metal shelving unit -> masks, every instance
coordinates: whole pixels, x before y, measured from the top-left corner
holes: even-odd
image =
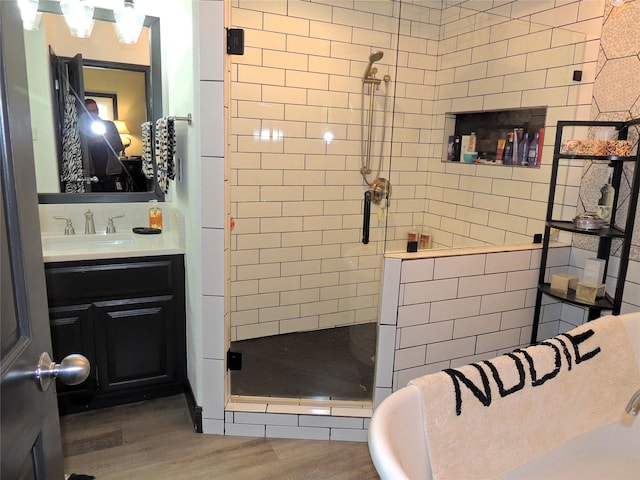
[[[542,309],[542,300],[544,295],[588,309],[588,320],[592,320],[601,316],[603,310],[608,310],[617,315],[620,311],[627,270],[640,186],[640,146],[635,155],[626,157],[618,156],[597,156],[562,154],[560,151],[565,129],[577,127],[613,127],[618,130],[618,139],[623,140],[627,139],[629,127],[640,124],[640,118],[629,122],[603,121],[560,121],[557,125],[545,226],[531,340],[531,344],[537,343],[538,328]],[[618,238],[622,240],[622,247],[620,251],[620,263],[614,296],[605,293],[605,297],[596,299],[595,303],[587,303],[575,297],[575,291],[570,291],[566,294],[551,290],[549,282],[545,282],[550,235],[552,229],[569,232],[573,234],[594,236],[598,238],[597,258],[606,260],[602,283],[605,283],[611,252],[612,239]],[[603,228],[596,230],[587,230],[576,228],[572,221],[554,220],[555,197],[558,171],[561,160],[581,162],[585,160],[604,162],[613,167],[613,176],[612,185],[616,191],[611,215],[612,223],[610,228]],[[624,228],[617,226],[615,222],[624,162],[635,162],[626,220]]]

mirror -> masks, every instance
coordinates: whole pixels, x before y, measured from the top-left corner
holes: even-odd
[[[164,200],[164,195],[154,178],[147,178],[142,172],[142,123],[148,121],[153,124],[162,114],[161,65],[159,19],[147,16],[139,42],[135,45],[119,44],[113,29],[113,11],[96,8],[94,29],[89,39],[80,39],[70,36],[58,2],[40,1],[40,11],[44,12],[40,31],[24,31],[36,169],[39,203],[79,203],[147,201],[153,199]],[[119,128],[112,161],[121,173],[116,178],[111,188],[105,189],[98,185],[96,175],[86,175],[94,181],[85,182],[79,189],[70,188],[60,175],[69,170],[67,162],[63,170],[62,126],[64,121],[64,98],[54,94],[61,81],[67,81],[76,97],[78,127],[87,116],[83,99],[90,98],[96,101],[101,120],[115,121]],[[76,159],[86,173],[93,169],[89,161],[89,137],[82,133],[77,145],[82,147]],[[149,166],[155,171],[154,151],[152,147]],[[80,189],[84,193],[63,193]]]

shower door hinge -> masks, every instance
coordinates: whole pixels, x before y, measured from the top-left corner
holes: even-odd
[[[227,355],[227,370],[242,370],[242,352],[233,352],[230,350],[228,350]]]
[[[227,28],[227,43],[226,48],[227,54],[232,55],[244,55],[244,30],[236,28]]]

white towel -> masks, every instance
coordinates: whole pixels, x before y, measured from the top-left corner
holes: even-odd
[[[640,387],[640,373],[634,351],[625,329],[618,317],[608,316],[593,321],[537,345],[486,361],[421,377],[411,381],[421,392],[428,448],[434,479],[443,480],[448,479],[463,480],[494,478],[547,452],[566,440],[621,419],[627,402]]]

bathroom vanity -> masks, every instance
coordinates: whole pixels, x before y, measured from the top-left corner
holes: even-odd
[[[45,263],[45,272],[54,358],[63,358],[70,353],[81,353],[89,359],[91,366],[89,378],[80,385],[72,386],[57,384],[59,408],[62,414],[115,405],[183,392],[186,384],[184,259],[182,254],[57,262]]]

